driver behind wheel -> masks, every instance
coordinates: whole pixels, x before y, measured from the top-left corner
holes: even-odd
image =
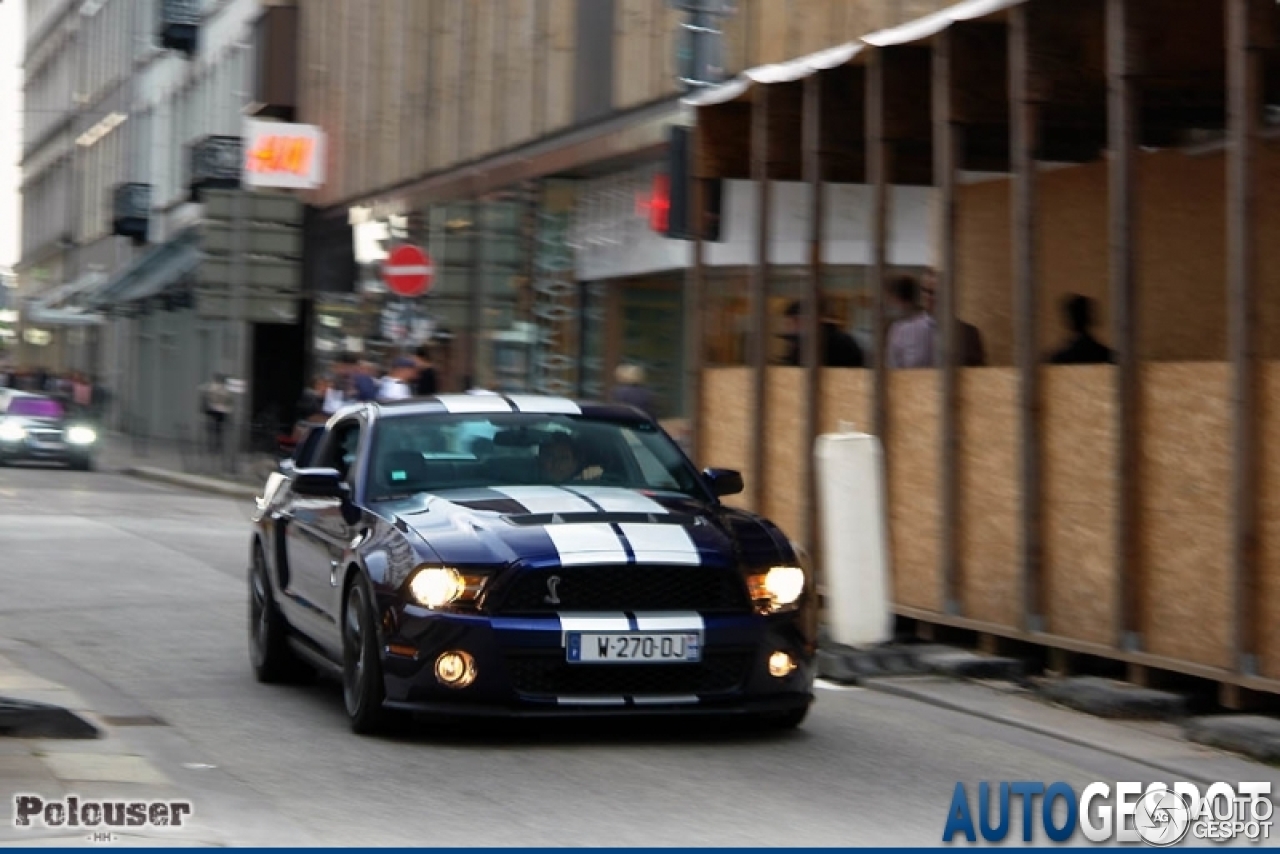
[[[596,465],[584,466],[570,437],[563,433],[555,433],[539,448],[539,471],[545,483],[560,483],[572,481],[591,481],[599,479],[603,474],[603,469]]]

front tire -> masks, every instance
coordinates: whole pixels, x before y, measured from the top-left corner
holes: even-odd
[[[275,602],[261,545],[254,548],[249,577],[249,633],[251,661],[257,680],[268,685],[295,681],[303,675],[305,666],[295,656],[288,644],[289,625]]]
[[[88,457],[84,457],[82,458],[77,458],[72,461],[71,466],[76,471],[88,472],[94,469],[92,458]]]
[[[383,705],[385,693],[372,595],[363,576],[357,576],[353,581],[348,592],[343,617],[343,696],[352,731],[364,735],[381,733],[389,724],[389,716]]]

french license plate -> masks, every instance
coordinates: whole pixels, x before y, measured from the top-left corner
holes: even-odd
[[[692,663],[701,661],[702,637],[701,632],[638,632],[596,633],[572,632],[567,635],[566,651],[567,661],[571,663]]]

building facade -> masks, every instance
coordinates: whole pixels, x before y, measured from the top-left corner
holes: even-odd
[[[20,362],[94,374],[109,390],[109,421],[118,428],[146,436],[196,441],[203,427],[200,386],[219,373],[239,380],[241,426],[263,421],[262,433],[274,433],[274,422],[292,415],[279,402],[296,400],[302,381],[299,304],[302,204],[289,196],[249,197],[242,184],[245,121],[259,102],[260,87],[279,76],[258,45],[269,4],[253,0],[83,0],[77,3],[32,3],[27,61],[28,136],[24,160],[24,251],[19,271],[27,285]]]
[[[320,224],[336,235],[349,226],[356,257],[351,282],[330,282],[331,292],[317,298],[314,355],[319,367],[338,350],[356,350],[374,357],[430,339],[449,384],[607,396],[614,367],[624,361],[645,366],[663,417],[681,419],[691,407],[686,377],[684,284],[692,258],[689,240],[672,238],[668,217],[682,205],[671,193],[682,164],[672,151],[673,131],[690,120],[681,96],[755,65],[816,51],[945,5],[874,0],[688,0],[442,0],[438,2],[322,0],[301,5],[300,120],[330,132],[329,182],[309,198]],[[725,360],[741,359],[746,319],[736,294],[746,279],[754,204],[751,194],[728,185],[720,188],[721,232],[708,257],[724,295],[717,349]],[[393,244],[414,243],[429,251],[437,274],[429,294],[407,299],[386,292],[379,270]],[[844,266],[833,268],[833,287],[848,289],[841,320],[853,331],[867,323],[863,264],[853,252]],[[902,263],[926,264],[927,219],[908,205],[904,214],[918,231],[918,246]],[[778,267],[780,277],[802,275],[797,261]],[[856,241],[857,221],[836,221]],[[780,319],[787,303],[773,306]]]

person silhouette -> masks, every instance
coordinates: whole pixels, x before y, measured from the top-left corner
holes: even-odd
[[[1048,362],[1052,364],[1106,364],[1115,362],[1115,353],[1096,339],[1092,333],[1094,321],[1093,300],[1088,297],[1077,294],[1070,294],[1063,298],[1062,307],[1065,322],[1071,333],[1070,339],[1059,349],[1048,357]]]

